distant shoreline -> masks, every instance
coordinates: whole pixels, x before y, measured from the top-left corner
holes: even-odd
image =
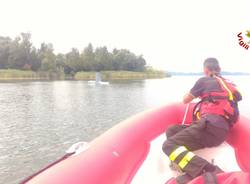
[[[146,79],[159,78],[163,78],[167,77],[165,73],[160,71],[140,72],[122,71],[104,71],[100,72],[102,80],[125,80]],[[74,77],[75,80],[94,80],[95,78],[95,72],[78,72]]]
[[[72,75],[66,75],[62,72],[44,72],[40,71],[38,72],[30,71],[18,70],[8,69],[6,70],[0,70],[0,80],[2,81],[15,80],[95,80],[95,72],[77,72],[76,74]],[[138,72],[124,71],[102,71],[100,72],[102,80],[135,80],[160,78],[171,77],[162,71],[153,70],[153,71]]]

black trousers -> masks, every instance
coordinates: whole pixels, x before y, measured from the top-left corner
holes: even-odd
[[[221,143],[225,141],[228,131],[228,130],[214,126],[210,122],[205,119],[201,119],[199,122],[191,124],[190,126],[184,125],[174,125],[168,128],[166,132],[167,139],[163,145],[163,152],[169,156],[180,146],[184,146],[189,150],[184,152],[178,156],[174,162],[178,164],[183,158],[188,151],[194,151],[200,149],[208,147],[212,147],[220,145]],[[188,163],[182,170],[194,178],[200,175],[205,167],[209,162],[199,156],[195,155]]]

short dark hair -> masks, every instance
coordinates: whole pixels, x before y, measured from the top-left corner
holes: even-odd
[[[215,58],[207,58],[204,62],[203,66],[206,68],[210,71],[214,73],[215,74],[219,74],[221,70],[221,68],[220,68],[218,60]]]

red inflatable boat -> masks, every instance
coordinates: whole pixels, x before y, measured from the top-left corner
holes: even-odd
[[[141,184],[150,183],[166,183],[171,177],[176,176],[174,172],[168,169],[168,159],[162,151],[161,147],[165,138],[164,133],[167,127],[172,124],[177,124],[182,122],[186,110],[187,114],[185,119],[185,123],[191,122],[192,109],[192,105],[187,110],[186,105],[180,104],[172,104],[141,113],[122,122],[112,128],[88,144],[83,151],[73,154],[67,158],[49,167],[34,175],[22,183],[37,184],[117,184],[137,183]],[[210,159],[214,159],[216,164],[220,166],[226,172],[217,175],[220,184],[250,184],[250,126],[250,120],[241,116],[235,127],[231,131],[229,136],[227,142],[222,145],[223,148],[211,148],[195,153],[205,157],[210,155]],[[203,184],[204,182],[202,177],[197,177],[189,184]],[[176,183],[173,179],[170,183]]]

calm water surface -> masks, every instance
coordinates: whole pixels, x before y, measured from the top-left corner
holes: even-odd
[[[106,86],[90,86],[84,81],[22,82],[8,82],[0,83],[0,183],[18,183],[27,176],[38,170],[64,154],[66,149],[74,143],[81,141],[90,141],[111,127],[130,116],[147,109],[171,102],[181,101],[182,97],[192,86],[198,77],[170,77],[172,78],[137,81],[112,82]],[[240,104],[241,113],[250,116],[250,76],[229,76],[240,88],[244,96],[244,100]]]

